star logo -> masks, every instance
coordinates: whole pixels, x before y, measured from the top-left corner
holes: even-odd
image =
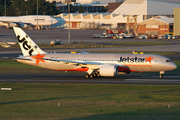
[[[46,55],[43,55],[37,54],[36,56],[32,56],[32,58],[36,59],[36,65],[38,65],[41,60],[41,62],[45,62],[42,58]]]
[[[147,60],[144,62],[149,62],[151,65],[151,60],[155,58],[151,58],[151,56],[148,58],[144,58]]]

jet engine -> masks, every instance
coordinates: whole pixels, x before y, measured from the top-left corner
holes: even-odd
[[[20,27],[25,28],[29,27],[28,26],[28,24],[20,23]]]
[[[99,72],[100,76],[107,76],[112,77],[117,75],[118,73],[118,67],[114,65],[105,65],[107,66],[102,66],[99,68]]]

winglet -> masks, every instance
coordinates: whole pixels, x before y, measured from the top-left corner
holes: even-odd
[[[21,28],[17,27],[13,27],[14,30],[17,38],[18,39],[18,43],[19,43],[21,49],[24,56],[28,56],[40,54],[46,54],[46,52],[45,52],[38,47],[34,42]]]

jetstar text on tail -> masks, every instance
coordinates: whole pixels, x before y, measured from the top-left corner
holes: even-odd
[[[148,58],[142,58],[134,57],[132,58],[128,57],[126,58],[120,57],[120,62],[125,62],[123,63],[127,62],[130,63],[128,62],[132,63],[136,62],[137,63],[142,63],[147,62],[151,63],[151,60],[154,58],[151,58],[151,56]]]
[[[25,39],[27,38],[29,37],[26,35],[26,38],[24,36],[20,41],[20,36],[19,35],[17,36],[18,42],[23,44],[23,48],[26,50],[29,50],[29,52],[28,52],[31,57],[33,51],[34,51],[31,46],[32,45],[28,45],[28,41]]]

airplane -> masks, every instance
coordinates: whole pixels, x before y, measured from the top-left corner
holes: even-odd
[[[37,15],[28,15],[26,16],[19,16],[17,17],[13,16],[9,17],[11,16],[6,16],[0,17],[0,25],[2,26],[6,26],[7,28],[18,27],[27,28],[33,26],[37,26],[37,25],[38,24],[38,26],[48,25],[51,25],[57,23],[58,21],[50,16],[46,15],[38,15],[38,20],[37,18]],[[37,19],[38,21],[38,22],[37,24]]]
[[[79,53],[49,53],[45,52],[38,47],[36,43],[20,28],[16,27],[13,27],[14,30],[19,44],[22,51],[23,55],[16,58],[17,61],[26,64],[57,71],[74,71],[87,72],[86,77],[86,78],[103,77],[113,77],[118,75],[118,73],[123,73],[128,74],[132,72],[159,72],[160,74],[160,78],[162,78],[165,71],[170,71],[175,69],[178,67],[168,58],[163,56],[152,54],[115,54],[89,53],[85,52]]]

